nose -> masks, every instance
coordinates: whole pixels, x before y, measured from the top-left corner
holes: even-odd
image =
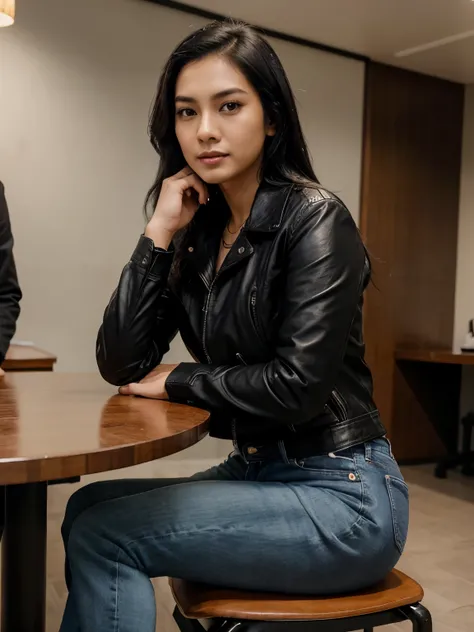
[[[219,132],[217,122],[211,112],[203,112],[201,116],[199,121],[199,125],[197,135],[199,141],[204,143],[213,140],[219,140]]]

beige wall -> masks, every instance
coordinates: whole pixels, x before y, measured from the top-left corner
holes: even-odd
[[[142,202],[156,170],[156,158],[146,135],[148,115],[159,72],[169,52],[183,35],[205,23],[202,19],[137,0],[83,0],[77,3],[60,0],[22,0],[18,5],[16,25],[0,32],[0,179],[5,183],[16,241],[15,255],[24,296],[17,338],[31,340],[58,355],[58,371],[95,371],[95,338],[105,305],[143,229]],[[340,193],[358,220],[363,112],[363,64],[280,41],[274,43],[281,55],[296,94],[303,123],[318,174],[323,183]],[[189,358],[178,338],[167,360],[174,362]]]
[[[455,315],[454,348],[458,351],[467,332],[468,321],[474,317],[474,84],[466,88],[462,169],[461,178],[461,192],[459,226]],[[463,377],[463,390],[461,408],[463,413],[468,409],[474,409],[474,368],[466,368]]]
[[[106,303],[143,227],[141,204],[155,171],[156,160],[146,135],[147,118],[159,71],[169,51],[189,30],[203,23],[201,19],[143,2],[128,0],[84,0],[80,3],[57,0],[21,0],[16,26],[0,32],[0,177],[6,185],[16,239],[16,256],[25,298],[17,336],[36,342],[59,354],[58,370],[94,370],[94,338]],[[339,191],[358,217],[363,87],[363,64],[282,42],[277,42],[299,101],[303,122],[321,179]]]

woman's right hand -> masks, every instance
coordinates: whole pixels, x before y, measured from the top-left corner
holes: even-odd
[[[176,174],[164,180],[154,214],[150,220],[144,234],[154,240],[155,246],[167,249],[177,231],[185,227],[193,218],[199,206],[206,203],[208,199],[207,187],[204,183],[189,167],[185,168]]]

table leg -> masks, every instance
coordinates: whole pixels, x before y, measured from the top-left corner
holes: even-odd
[[[2,546],[2,595],[1,632],[44,632],[45,626],[46,578],[47,489],[47,482],[11,485],[5,487],[5,522]]]

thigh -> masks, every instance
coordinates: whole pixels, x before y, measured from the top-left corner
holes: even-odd
[[[84,512],[77,520],[71,534],[69,553],[74,563],[81,563],[83,547],[100,551],[108,557],[139,569],[149,576],[169,576],[230,587],[291,592],[312,591],[315,585],[313,579],[315,574],[313,550],[315,533],[313,521],[290,486],[276,483],[230,480],[194,480],[104,502]]]
[[[73,524],[79,515],[89,508],[106,501],[138,495],[165,487],[179,485],[190,481],[205,480],[238,480],[245,477],[245,462],[239,457],[229,457],[226,461],[209,469],[199,472],[190,477],[160,479],[156,478],[118,479],[91,483],[80,488],[71,496],[68,502],[65,516],[62,526],[62,533],[63,539],[66,545]]]

